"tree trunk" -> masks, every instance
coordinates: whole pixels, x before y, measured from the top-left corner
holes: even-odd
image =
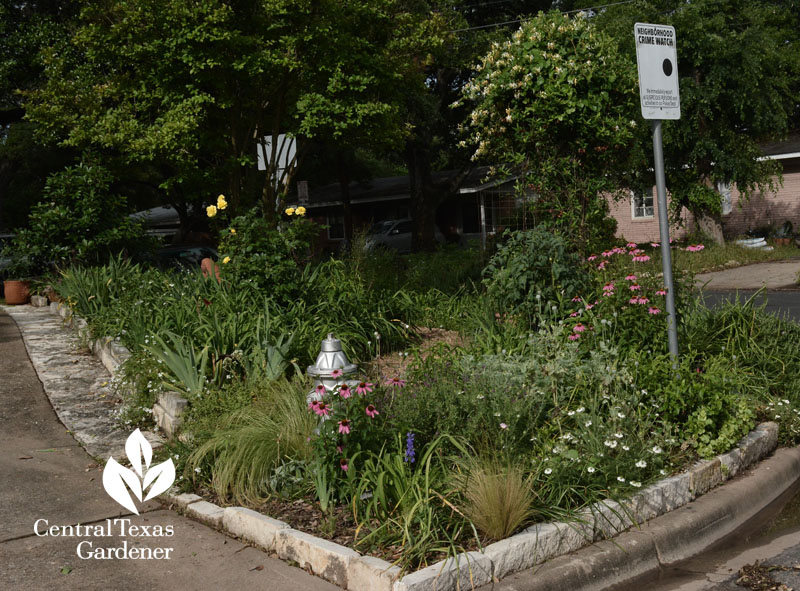
[[[716,244],[720,245],[724,245],[725,241],[724,239],[721,220],[718,216],[699,211],[694,213],[694,216],[698,231],[703,235],[706,236]]]
[[[349,168],[340,151],[337,156],[338,167],[338,173],[343,209],[344,241],[348,248],[352,245],[354,231],[353,224],[353,217],[351,203],[351,197],[349,188],[350,182]]]

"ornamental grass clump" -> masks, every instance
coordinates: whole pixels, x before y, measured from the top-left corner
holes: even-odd
[[[531,520],[535,514],[533,505],[536,498],[533,475],[527,473],[521,466],[502,462],[493,457],[478,456],[467,460],[466,472],[463,477],[463,499],[462,504],[465,514],[483,535],[492,540],[500,540],[510,536]]]
[[[312,448],[309,442],[317,425],[316,417],[307,411],[305,399],[308,383],[300,379],[291,381],[283,380],[263,383],[256,403],[220,419],[218,427],[210,435],[190,456],[187,463],[186,474],[196,480],[206,481],[221,499],[233,499],[239,503],[259,503],[267,496],[282,492],[269,487],[274,471],[287,462],[298,462],[304,465],[312,459]]]

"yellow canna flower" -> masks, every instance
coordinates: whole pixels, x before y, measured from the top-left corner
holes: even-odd
[[[295,213],[295,209],[291,207],[285,210],[285,214],[290,216],[294,214]]]
[[[229,258],[231,257],[227,256],[223,258],[223,264],[225,264],[229,263],[231,259]]]
[[[218,197],[217,202],[217,209],[222,210],[226,209],[228,204],[226,200],[225,199],[224,195],[220,194]]]
[[[236,230],[234,228],[230,228],[230,233],[232,234],[236,234]]]
[[[213,205],[211,205],[206,208],[206,212],[208,217],[214,217],[217,213],[217,207]]]
[[[295,210],[295,214],[301,216],[305,215],[306,211],[306,208],[302,206],[300,206]]]

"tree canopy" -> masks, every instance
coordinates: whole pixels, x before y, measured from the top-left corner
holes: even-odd
[[[572,18],[551,11],[526,21],[507,41],[495,44],[478,66],[476,77],[465,87],[465,98],[474,106],[467,127],[470,140],[475,147],[473,159],[509,165],[520,175],[520,190],[536,194],[536,208],[547,212],[542,221],[574,236],[585,248],[590,241],[607,239],[614,229],[603,223],[608,210],[602,193],[612,193],[629,184],[631,172],[636,169],[637,127],[642,123],[635,118],[638,99],[635,74],[611,37],[599,31],[586,16]]]
[[[162,173],[162,187],[169,194],[204,196],[225,190],[235,209],[242,195],[259,193],[264,211],[274,211],[276,199],[290,181],[297,164],[293,160],[282,170],[283,184],[272,182],[280,167],[275,153],[269,154],[267,172],[260,173],[255,169],[257,141],[283,133],[308,137],[326,135],[335,139],[355,128],[372,125],[376,133],[397,134],[398,105],[395,95],[411,55],[435,41],[436,17],[415,10],[414,3],[380,0],[351,2],[290,0],[220,2],[183,0],[127,2],[112,0],[84,1],[78,28],[67,45],[50,49],[46,54],[46,84],[27,95],[29,118],[38,123],[42,137],[69,146],[95,148],[122,156],[126,161],[154,163]]]
[[[681,120],[664,122],[664,148],[667,183],[675,207],[685,206],[696,213],[719,213],[721,200],[713,187],[718,182],[735,184],[746,197],[756,191],[774,190],[779,167],[774,161],[760,160],[759,142],[784,136],[798,121],[796,117],[800,98],[800,31],[798,27],[797,2],[765,0],[700,0],[687,3],[674,0],[640,1],[610,8],[597,18],[598,26],[618,39],[626,56],[635,64],[633,25],[637,21],[673,25],[676,30],[681,107]]]

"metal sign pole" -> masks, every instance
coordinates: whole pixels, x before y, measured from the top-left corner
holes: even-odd
[[[653,146],[660,234],[661,242],[663,275],[666,292],[666,305],[668,316],[668,331],[669,351],[673,361],[677,363],[678,357],[677,321],[675,308],[674,287],[672,272],[671,251],[669,233],[668,215],[662,141],[662,120],[651,120],[653,135]]]

